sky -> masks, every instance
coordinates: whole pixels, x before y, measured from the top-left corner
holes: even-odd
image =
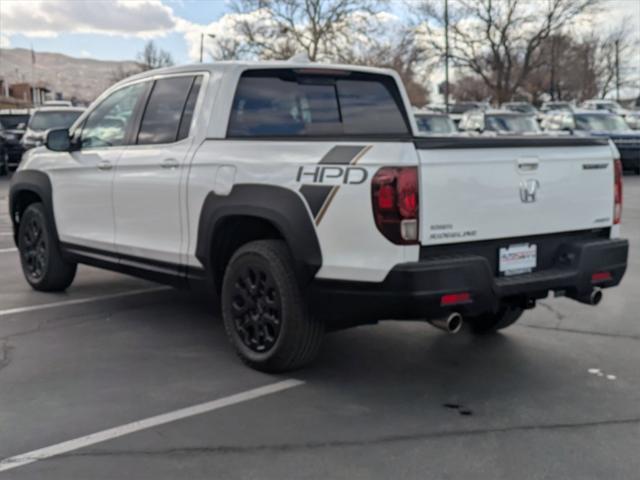
[[[215,22],[231,9],[228,0],[0,0],[0,46],[30,48],[36,51],[58,52],[76,57],[86,57],[108,60],[133,60],[149,39],[153,39],[159,47],[170,52],[175,62],[179,64],[196,61],[198,57],[200,33],[215,27]],[[597,20],[597,26],[613,25],[619,22],[628,22],[640,39],[640,0],[606,0],[606,7]],[[393,11],[399,11],[402,0],[392,0],[389,8]]]

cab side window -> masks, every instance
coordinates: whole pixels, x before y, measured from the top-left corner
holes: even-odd
[[[136,107],[143,97],[148,83],[138,83],[120,89],[114,92],[101,102],[89,115],[84,123],[80,136],[80,142],[81,148],[107,147],[124,145],[127,139],[127,133],[131,126]]]
[[[175,142],[187,136],[200,86],[201,76],[178,76],[159,79],[155,82],[144,112],[137,140],[137,144],[161,144]]]

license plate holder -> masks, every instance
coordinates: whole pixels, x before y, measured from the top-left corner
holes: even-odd
[[[513,244],[499,249],[499,274],[506,276],[510,276],[531,273],[537,266],[537,244],[520,243],[522,244]]]

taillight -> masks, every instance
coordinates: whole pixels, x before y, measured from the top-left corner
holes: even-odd
[[[621,221],[623,198],[623,185],[622,181],[623,173],[623,167],[620,159],[614,159],[614,205],[613,224],[619,224]]]
[[[418,176],[417,167],[383,167],[374,175],[372,182],[372,200],[375,222],[379,230],[387,239],[397,244],[413,244],[418,243],[418,221],[419,207]]]

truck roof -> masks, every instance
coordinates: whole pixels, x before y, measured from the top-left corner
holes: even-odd
[[[359,72],[389,75],[395,73],[392,69],[342,64],[334,64],[313,62],[278,60],[273,61],[222,61],[211,63],[197,63],[151,70],[126,78],[123,82],[134,80],[148,78],[163,75],[179,73],[200,72],[240,71],[254,69],[311,69],[334,70],[345,70]]]

